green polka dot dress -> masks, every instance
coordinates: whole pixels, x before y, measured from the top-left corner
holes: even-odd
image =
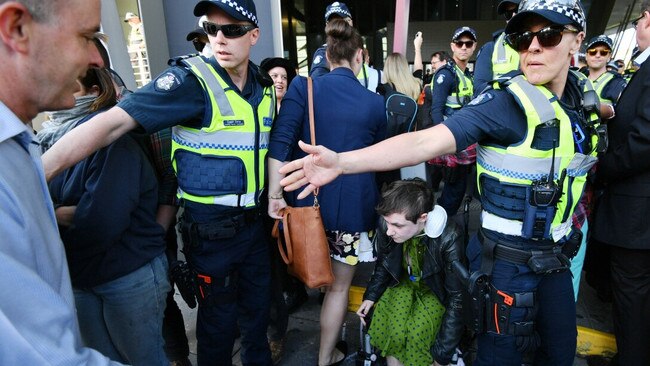
[[[369,330],[372,345],[380,349],[382,356],[392,356],[396,358],[406,366],[429,366],[434,362],[430,351],[441,324],[445,309],[438,299],[425,284],[420,282],[422,263],[425,249],[418,238],[413,238],[403,244],[403,270],[402,277],[398,286],[387,289],[377,303]]]

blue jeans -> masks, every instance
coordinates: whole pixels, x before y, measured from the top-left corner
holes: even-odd
[[[113,360],[137,366],[169,365],[164,352],[164,342],[162,336],[162,322],[166,301],[166,297],[171,288],[168,279],[168,264],[164,252],[142,267],[122,277],[90,289],[74,289],[74,293],[82,338],[86,346],[97,350]]]
[[[572,366],[574,361],[577,341],[576,312],[570,271],[559,273],[543,275],[536,274],[526,265],[516,264],[496,259],[494,265],[491,280],[494,287],[508,293],[536,291],[535,300],[537,307],[537,313],[534,319],[536,330],[541,338],[541,345],[536,351],[534,357],[534,365]],[[522,362],[522,353],[517,350],[516,337],[512,335],[487,332],[478,336],[477,358],[474,364],[476,366],[497,365],[502,366],[520,366]],[[472,273],[480,269],[481,259],[481,244],[477,236],[473,236],[468,246],[467,253]],[[510,322],[521,321],[525,320],[527,309],[513,307],[510,314]]]
[[[238,326],[241,332],[241,342],[242,346],[241,359],[243,365],[272,365],[271,356],[266,333],[269,321],[271,290],[271,270],[269,254],[269,244],[262,217],[252,220],[240,227],[229,238],[194,238],[198,242],[184,244],[184,251],[189,264],[198,274],[211,276],[212,280],[207,300],[199,303],[196,328],[198,365],[223,365],[228,366],[232,364],[232,352]],[[220,222],[241,212],[221,206],[194,204],[187,202],[182,219],[187,223],[199,224]],[[224,282],[226,277],[230,278],[227,286]]]

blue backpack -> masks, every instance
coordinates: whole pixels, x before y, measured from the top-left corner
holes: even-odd
[[[416,117],[418,110],[418,106],[416,101],[408,96],[395,91],[386,93],[385,98],[385,103],[387,119],[387,137],[391,137],[403,133],[413,131],[416,126]]]

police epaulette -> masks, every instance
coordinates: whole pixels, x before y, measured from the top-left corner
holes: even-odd
[[[182,62],[183,60],[198,56],[201,54],[197,53],[192,53],[194,54],[190,54],[179,56],[173,57],[168,60],[168,65],[171,66],[185,66]]]

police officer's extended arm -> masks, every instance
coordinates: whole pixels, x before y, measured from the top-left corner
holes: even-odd
[[[99,149],[109,144],[127,132],[137,127],[137,122],[132,117],[119,107],[114,107],[103,113],[97,115],[85,123],[69,132],[50,148],[43,156],[43,164],[46,177],[48,181],[59,173],[75,164]]]
[[[309,185],[299,194],[298,199],[303,198],[310,194],[315,188],[322,186],[332,181],[341,174],[350,174],[374,171],[385,171],[413,165],[441,155],[456,152],[456,141],[450,130],[445,125],[438,125],[431,128],[416,132],[399,135],[363,149],[341,153],[337,154],[321,145],[315,146],[310,146],[300,141],[300,148],[310,155],[291,162],[280,169],[281,173],[285,174],[292,173],[280,181],[287,191],[293,191],[307,184]]]

